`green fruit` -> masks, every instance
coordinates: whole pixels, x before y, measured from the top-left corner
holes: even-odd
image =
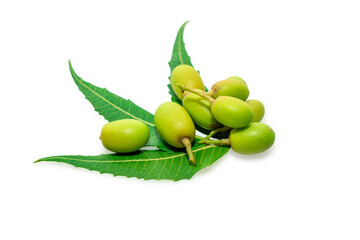
[[[267,125],[263,123],[250,123],[246,128],[233,129],[230,133],[230,138],[229,136],[231,146],[233,150],[239,153],[244,154],[255,154],[263,152],[270,148],[273,144],[275,140],[275,134],[273,130]]]
[[[182,103],[184,107],[190,115],[194,122],[198,124],[201,127],[208,130],[212,130],[221,126],[221,125],[213,116],[211,112],[211,103],[207,100],[200,96],[196,94],[188,92],[185,92],[184,97],[182,101]]]
[[[244,80],[239,77],[234,76],[221,81],[219,81],[213,85],[210,92],[211,92],[211,96],[214,98],[218,98],[220,96],[231,96],[245,101],[248,98],[249,94],[249,90],[247,85]]]
[[[237,76],[232,76],[228,78],[227,79],[227,80],[230,79],[236,80],[241,82],[245,85],[247,85],[247,83],[245,82],[246,81],[241,78]]]
[[[159,134],[164,141],[170,145],[177,148],[183,148],[182,138],[189,138],[190,142],[194,141],[195,135],[195,127],[193,122],[190,116],[186,110],[180,105],[176,103],[172,102],[167,102],[160,105],[156,110],[154,119],[156,128]]]
[[[172,88],[179,99],[182,100],[184,96],[182,91],[181,91],[177,85],[179,83],[195,89],[205,90],[205,87],[201,78],[199,74],[192,66],[188,65],[179,65],[172,71],[170,79]]]
[[[160,105],[157,109],[154,116],[155,126],[160,136],[165,142],[174,147],[179,148],[183,148],[185,147],[188,154],[190,163],[196,165],[195,159],[191,149],[191,143],[195,138],[195,127],[193,121],[188,113],[185,108],[178,104],[173,102],[167,102]]]
[[[119,153],[127,153],[136,151],[143,147],[147,142],[150,136],[150,132],[147,126],[143,122],[133,119],[121,119],[123,120],[118,120],[108,123],[102,128],[100,138],[105,148],[111,151]]]
[[[191,88],[182,84],[178,83],[177,85],[181,90],[190,92],[198,95],[208,100],[211,104],[211,112],[213,116],[217,121],[225,126],[232,128],[239,128],[247,126],[252,120],[254,116],[252,109],[249,104],[242,100],[231,96],[219,96],[218,98],[214,99],[207,94],[203,91],[196,89]]]
[[[239,128],[247,126],[252,120],[254,116],[254,114],[249,104],[237,98],[228,96],[220,96],[213,102],[211,107],[211,111],[215,119],[222,124],[228,127],[233,128]]]
[[[246,102],[249,104],[252,109],[254,113],[254,117],[252,121],[253,122],[260,122],[262,119],[264,115],[265,111],[264,105],[258,100],[247,100]]]

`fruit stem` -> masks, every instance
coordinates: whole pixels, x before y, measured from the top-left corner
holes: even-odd
[[[189,158],[189,162],[193,165],[194,165],[195,167],[196,163],[191,147],[191,143],[189,138],[185,137],[180,139],[182,140],[181,141],[185,147]]]
[[[224,126],[216,129],[215,129],[209,133],[210,134],[206,136],[206,137],[199,141],[199,144],[205,143],[203,142],[209,139],[214,135],[218,133],[227,131],[231,129],[230,127]]]
[[[231,145],[230,143],[230,139],[226,138],[228,139],[212,140],[202,140],[202,143],[207,144],[213,144],[221,146],[227,146]]]
[[[216,100],[206,94],[204,91],[198,89],[194,89],[179,83],[177,83],[177,85],[182,91],[186,91],[191,92],[200,96],[206,99],[212,104]]]
[[[204,93],[207,95],[211,97],[213,97],[214,93],[213,90],[211,90],[207,92]]]

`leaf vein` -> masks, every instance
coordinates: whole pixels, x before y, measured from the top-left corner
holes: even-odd
[[[151,123],[137,117],[133,115],[128,112],[125,111],[114,104],[105,98],[100,95],[92,89],[84,84],[81,80],[77,79],[78,82],[90,91],[95,95],[112,106],[125,114],[130,116],[130,117],[134,118],[151,126],[155,126],[155,125]]]

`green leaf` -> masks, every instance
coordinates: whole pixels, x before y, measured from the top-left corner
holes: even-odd
[[[124,99],[119,96],[108,91],[107,89],[98,87],[87,82],[80,78],[75,72],[72,66],[69,60],[69,66],[72,77],[79,89],[85,96],[88,101],[92,104],[95,110],[107,120],[110,122],[121,119],[136,119],[146,124],[150,131],[150,138],[146,146],[153,146],[165,151],[169,152],[173,152],[161,139],[156,130],[154,122],[154,115],[133,103],[132,101]]]
[[[185,27],[189,21],[187,21],[182,25],[178,31],[174,44],[172,54],[171,60],[169,62],[170,70],[170,74],[178,65],[185,64],[192,66],[193,66],[191,62],[190,57],[187,52],[185,48],[185,44],[183,40],[183,35]],[[175,102],[181,105],[183,105],[182,104],[181,100],[177,97],[171,86],[171,84],[168,84],[169,93],[171,96],[171,101]],[[170,81],[170,76],[169,79]]]
[[[36,162],[47,161],[64,162],[72,165],[76,167],[81,167],[86,169],[99,171],[101,173],[109,173],[115,176],[122,175],[120,176],[134,177],[146,179],[165,179],[177,181],[183,179],[189,179],[197,172],[203,168],[209,166],[226,153],[230,149],[227,147],[220,147],[213,145],[202,145],[193,151],[197,162],[197,166],[190,165],[188,159],[187,154],[183,152],[168,153],[163,151],[139,151],[135,154],[110,154],[95,156],[85,156],[73,155],[48,157],[37,160]]]
[[[183,39],[183,35],[185,27],[189,21],[187,21],[182,25],[178,31],[173,48],[172,56],[170,61],[169,64],[171,71],[171,73],[175,67],[182,64],[186,64],[192,66],[193,66],[191,62],[190,57],[187,52],[185,48],[185,44]]]

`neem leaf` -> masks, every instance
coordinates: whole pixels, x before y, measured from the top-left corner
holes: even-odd
[[[170,67],[170,73],[179,65],[186,64],[192,66],[193,66],[191,62],[190,57],[187,52],[185,48],[185,44],[183,38],[183,34],[186,24],[190,21],[187,21],[182,25],[178,31],[174,44],[172,54],[171,60],[168,63]],[[175,102],[181,105],[183,105],[182,104],[181,100],[177,97],[171,86],[171,84],[168,84],[169,93],[171,96],[171,101]],[[170,81],[170,76],[169,79]]]
[[[165,179],[177,181],[183,179],[189,179],[197,172],[203,168],[209,166],[226,153],[230,149],[227,147],[220,147],[213,145],[200,145],[202,146],[193,150],[193,152],[197,162],[197,166],[190,165],[187,154],[183,152],[168,153],[163,151],[141,151],[131,154],[110,154],[95,156],[80,156],[76,155],[62,156],[56,156],[39,159],[35,162],[47,161],[64,162],[72,165],[76,167],[81,167],[86,169],[99,171],[101,173],[109,173],[115,176],[122,175],[120,176],[134,177],[146,179]]]
[[[183,35],[186,24],[190,21],[187,21],[182,25],[178,31],[173,48],[172,56],[170,61],[169,64],[171,71],[171,73],[175,67],[182,64],[186,64],[192,66],[193,66],[191,62],[190,57],[187,52],[185,48],[185,44],[183,40]]]
[[[150,113],[142,108],[133,103],[132,101],[124,99],[119,96],[108,91],[107,89],[98,87],[90,83],[85,81],[78,76],[75,72],[72,66],[69,60],[69,66],[72,77],[79,89],[85,96],[88,101],[92,104],[95,110],[107,120],[110,122],[121,119],[136,119],[146,124],[150,131],[150,138],[146,146],[153,146],[165,151],[172,152],[174,151],[167,147],[161,139],[156,130],[154,122],[154,116]]]

